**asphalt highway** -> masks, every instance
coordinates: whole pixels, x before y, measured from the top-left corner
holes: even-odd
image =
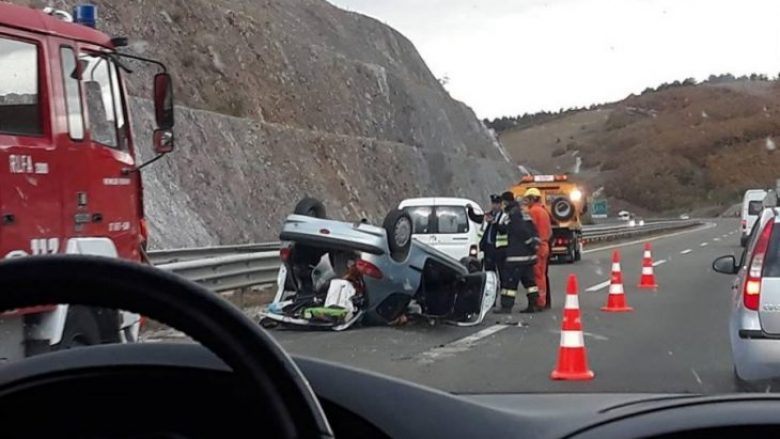
[[[728,317],[731,305],[730,277],[712,272],[711,261],[720,255],[741,253],[736,220],[714,220],[700,227],[652,238],[655,272],[659,285],[656,291],[636,289],[640,275],[644,240],[585,250],[582,261],[575,264],[552,265],[550,274],[554,297],[552,310],[529,316],[515,312],[510,316],[491,314],[483,326],[471,328],[460,328],[447,325],[431,326],[422,323],[399,328],[379,327],[354,328],[344,332],[271,331],[277,340],[292,353],[325,359],[398,377],[444,390],[461,393],[505,392],[663,392],[720,393],[734,391],[728,333]],[[560,325],[566,278],[570,272],[577,275],[580,287],[580,304],[589,364],[596,376],[589,382],[550,381],[549,375],[555,363],[560,335]],[[599,308],[606,302],[612,253],[616,249],[620,251],[627,301],[635,310],[629,313],[603,313]],[[526,302],[522,298],[515,311]]]

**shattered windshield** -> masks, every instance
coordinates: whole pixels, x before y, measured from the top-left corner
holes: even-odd
[[[780,2],[755,0],[519,0],[266,0],[220,0],[218,9],[187,2],[157,2],[151,11],[138,2],[101,1],[95,32],[64,24],[56,34],[35,27],[43,18],[13,24],[0,15],[0,254],[7,257],[84,252],[149,264],[196,282],[242,310],[290,353],[355,366],[454,393],[720,393],[780,390],[780,228],[770,210],[780,189],[780,60],[778,54]],[[191,342],[183,333],[131,313],[47,305],[0,315],[0,359],[11,362],[69,347],[107,343]],[[176,127],[162,127],[154,96],[175,96]],[[148,69],[136,68],[134,59],[97,56],[116,42],[118,52],[162,61]]]

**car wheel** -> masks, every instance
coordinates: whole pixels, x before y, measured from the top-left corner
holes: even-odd
[[[56,345],[52,347],[52,350],[61,350],[84,346],[96,345],[101,343],[100,331],[99,326],[92,312],[87,308],[80,306],[70,306],[68,311],[61,341]]]
[[[310,197],[306,197],[299,202],[296,206],[294,210],[295,214],[308,216],[321,219],[326,219],[327,217],[326,210],[323,204],[319,200]]]
[[[412,221],[410,216],[401,210],[393,210],[387,214],[383,223],[383,227],[386,232],[391,257],[398,262],[404,261],[407,257],[411,246],[413,225]]]
[[[575,251],[574,258],[575,261],[580,261],[581,259],[581,246],[578,242],[575,247]]]

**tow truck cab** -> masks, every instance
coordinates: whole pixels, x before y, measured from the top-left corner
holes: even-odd
[[[151,62],[163,70],[154,77],[154,99],[158,129],[153,134],[155,152],[160,156],[173,150],[173,105],[171,80],[163,65],[155,61],[117,53],[116,48],[127,41],[123,38],[113,38],[95,29],[96,9],[88,5],[75,7],[74,14],[48,8],[43,11],[0,2],[0,256],[5,258],[59,253],[94,254],[142,262],[147,239],[143,208],[142,185],[130,121],[123,75],[122,57]],[[38,350],[108,341],[132,341],[138,336],[138,315],[62,306],[18,310],[0,316],[0,327],[4,334],[0,347],[0,359],[28,355]]]
[[[535,187],[542,193],[542,200],[547,210],[551,215],[552,225],[551,257],[571,263],[580,259],[582,250],[582,217],[587,211],[587,200],[583,189],[569,180],[567,175],[533,175],[524,177],[511,190],[516,197],[523,197],[526,190]]]

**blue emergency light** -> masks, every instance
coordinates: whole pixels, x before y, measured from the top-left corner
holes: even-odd
[[[96,28],[97,12],[97,7],[94,5],[86,4],[84,5],[78,5],[74,7],[73,12],[73,18],[74,22],[91,28]]]

